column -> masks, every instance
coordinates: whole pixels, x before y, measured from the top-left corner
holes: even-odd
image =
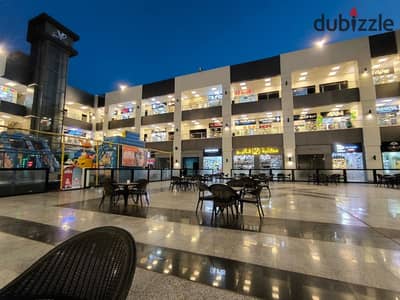
[[[381,142],[380,129],[377,122],[376,115],[376,93],[371,70],[371,59],[369,51],[367,50],[359,55],[358,66],[359,70],[358,74],[359,80],[359,87],[361,106],[361,111],[363,122],[363,143],[364,145],[365,169],[381,169],[382,167]]]
[[[294,110],[292,89],[291,72],[281,75],[281,94],[282,114],[283,136],[283,156],[284,168],[289,169],[296,169],[296,147],[294,127],[293,120],[293,108]]]
[[[175,98],[174,122],[175,127],[173,145],[173,158],[172,164],[174,169],[179,169],[181,168],[182,156],[182,145],[181,130],[182,114],[181,93],[180,89],[176,89],[174,98]]]
[[[92,135],[93,139],[95,138],[96,128],[96,123],[99,121],[100,117],[98,110],[98,97],[96,94],[94,97],[94,113],[91,120],[90,119],[92,126]]]
[[[222,122],[223,126],[222,141],[222,148],[223,170],[223,174],[230,174],[231,170],[233,166],[232,162],[233,158],[232,153],[232,133],[231,129],[232,123],[231,125],[232,119],[232,109],[230,90],[230,81],[222,84],[222,91],[223,95],[222,104]]]

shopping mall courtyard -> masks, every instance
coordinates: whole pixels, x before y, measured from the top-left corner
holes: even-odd
[[[90,189],[27,195],[1,198],[0,213],[0,283],[1,287],[17,276],[40,257],[61,242],[78,233],[95,227],[108,225],[122,227],[133,235],[137,248],[137,268],[128,299],[244,299],[252,297],[268,299],[400,299],[400,189],[364,184],[339,184],[319,185],[303,183],[271,182],[271,200],[263,190],[261,200],[265,217],[260,219],[255,205],[245,205],[243,214],[239,216],[220,214],[215,218],[211,217],[212,204],[205,201],[201,212],[195,213],[198,191],[170,191],[168,182],[154,182],[149,185],[150,206],[135,205],[130,199],[126,209],[122,198],[117,207],[110,207],[108,200],[99,208],[102,189]]]

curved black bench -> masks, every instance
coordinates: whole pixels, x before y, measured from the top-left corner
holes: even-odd
[[[0,290],[0,299],[126,299],[133,280],[136,264],[136,249],[135,242],[131,234],[123,229],[115,227],[100,227],[79,234],[55,247],[14,280]]]

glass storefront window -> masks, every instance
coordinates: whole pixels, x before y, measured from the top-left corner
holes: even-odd
[[[203,169],[209,169],[214,171],[215,172],[222,172],[222,157],[220,156],[205,156],[207,157],[203,157]]]
[[[281,80],[279,75],[274,77],[266,78],[258,80],[248,81],[233,83],[231,86],[231,99],[233,103],[245,103],[254,102],[273,99],[278,99],[280,96],[281,84]]]
[[[233,162],[233,168],[236,169],[279,169],[283,167],[283,161],[280,149],[275,147],[252,147],[250,148],[238,149],[234,151]]]
[[[205,108],[212,107],[221,106],[223,97],[222,89],[222,85],[216,85],[212,86],[200,88],[182,92],[181,99],[182,97],[182,110],[188,110]]]
[[[262,135],[265,134],[276,134],[282,132],[282,128],[281,117],[280,113],[266,113],[268,114],[248,115],[250,116],[244,115],[237,119],[233,119],[233,127],[232,131],[235,136]]]
[[[400,98],[389,98],[387,99],[378,99],[376,105],[376,109],[378,125],[381,126],[392,126],[400,124]]]
[[[391,141],[393,142],[383,142],[381,146],[383,164],[383,168],[386,169],[400,169],[400,142],[396,141]]]
[[[371,63],[372,65],[372,73],[375,86],[376,85],[396,82],[400,81],[400,55],[396,54],[394,55],[390,55],[381,57],[373,58]]]

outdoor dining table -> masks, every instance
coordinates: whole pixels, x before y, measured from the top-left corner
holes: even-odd
[[[116,186],[121,187],[123,188],[124,204],[125,208],[127,207],[128,203],[128,199],[129,195],[130,187],[134,187],[138,185],[138,183],[136,182],[119,182],[114,184]]]

